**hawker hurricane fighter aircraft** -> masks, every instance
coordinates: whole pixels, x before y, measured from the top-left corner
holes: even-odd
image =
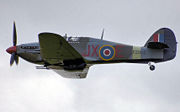
[[[35,64],[39,64],[38,69],[51,69],[53,70],[62,76],[66,78],[85,78],[87,75],[89,67],[95,64],[119,63],[135,63],[148,64],[150,69],[154,71],[155,67],[152,63],[157,63],[171,60],[175,58],[176,54],[176,48],[177,44],[176,39],[174,33],[170,29],[166,28],[162,28],[155,32],[149,39],[144,46],[140,47],[134,46],[103,40],[103,32],[101,39],[97,39],[89,37],[67,37],[67,35],[63,36],[53,33],[46,32],[39,34],[39,42],[31,43],[26,44],[16,45],[17,37],[15,24],[14,22],[13,35],[13,46],[7,49],[6,51],[11,54],[10,65],[14,64],[14,60],[18,65],[19,56],[20,57],[27,61]]]

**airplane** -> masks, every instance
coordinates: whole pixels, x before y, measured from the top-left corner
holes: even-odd
[[[86,78],[89,68],[90,67],[95,64],[121,63],[133,63],[148,64],[151,71],[155,70],[155,66],[154,63],[157,63],[171,60],[175,58],[176,54],[177,44],[175,36],[172,30],[168,28],[162,28],[155,32],[149,39],[145,44],[145,45],[140,47],[136,46],[129,45],[103,40],[104,29],[102,33],[101,39],[94,38],[90,37],[68,37],[66,33],[65,37],[58,34],[47,32],[40,33],[38,36],[39,38],[39,42],[30,43],[17,45],[17,39],[16,26],[14,21],[13,28],[13,46],[5,50],[11,55],[10,62],[11,66],[15,61],[17,65],[19,61],[19,57],[29,62],[40,65],[35,67],[38,69],[50,69],[61,75],[62,77],[69,78],[79,79]]]

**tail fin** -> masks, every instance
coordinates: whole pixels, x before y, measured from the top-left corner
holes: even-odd
[[[176,54],[177,44],[175,36],[172,30],[171,30],[167,28],[163,28],[161,29],[160,29],[154,33],[146,43],[144,46],[145,47],[147,47],[153,49],[164,49],[164,61],[173,59],[174,57],[175,59]]]

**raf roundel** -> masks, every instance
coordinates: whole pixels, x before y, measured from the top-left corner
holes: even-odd
[[[100,49],[99,51],[99,55],[102,60],[108,61],[113,59],[115,55],[115,50],[113,46],[109,45],[103,45]]]

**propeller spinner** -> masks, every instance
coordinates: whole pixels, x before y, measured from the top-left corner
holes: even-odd
[[[17,49],[16,45],[17,43],[17,39],[16,26],[14,21],[13,30],[13,46],[8,48],[8,49],[5,50],[10,54],[11,54],[10,63],[11,67],[13,64],[15,60],[16,64],[18,64],[19,60],[19,58],[16,51],[17,51],[16,47]]]

